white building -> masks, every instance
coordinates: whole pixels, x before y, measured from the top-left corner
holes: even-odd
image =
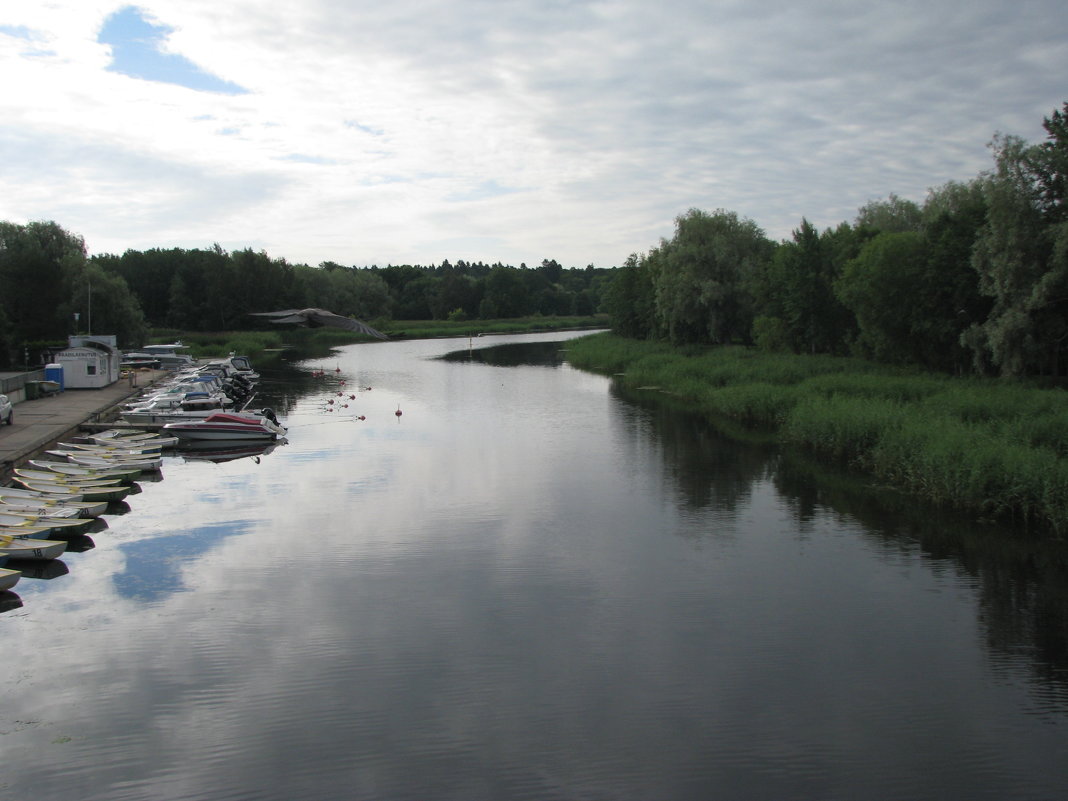
[[[68,389],[105,387],[119,380],[121,354],[117,347],[117,338],[113,335],[69,336],[69,347],[56,354],[56,362],[63,367],[64,388]]]

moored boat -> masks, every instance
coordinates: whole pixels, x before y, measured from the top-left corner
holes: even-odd
[[[32,508],[56,508],[77,509],[81,517],[98,517],[107,510],[107,501],[84,501],[76,494],[69,494],[65,496],[53,493],[44,493],[17,487],[0,487],[0,503],[10,505],[24,506]]]
[[[92,467],[80,465],[66,461],[31,460],[26,463],[37,469],[53,472],[61,476],[88,478],[98,477],[103,478],[118,478],[123,483],[128,483],[138,478],[142,471],[138,468],[110,467]]]
[[[4,591],[9,590],[17,584],[21,576],[21,571],[5,568],[0,568],[0,591]]]
[[[93,522],[91,518],[49,516],[13,511],[0,512],[0,525],[15,528],[22,526],[47,526],[56,530],[63,529],[82,531]]]
[[[105,501],[120,500],[126,497],[132,491],[132,487],[123,485],[91,486],[76,486],[25,479],[16,476],[16,480],[26,489],[37,492],[48,493],[58,497],[66,497],[79,500],[101,500]]]
[[[19,539],[3,535],[0,539],[0,554],[11,559],[40,561],[58,558],[66,551],[67,543],[61,540],[33,539]]]
[[[10,536],[16,539],[23,539],[30,538],[45,539],[52,530],[49,526],[33,526],[29,525],[9,526],[0,525],[0,536]]]
[[[72,463],[87,466],[105,467],[109,466],[134,467],[146,471],[158,471],[162,464],[162,457],[149,458],[145,457],[131,457],[114,454],[90,453],[83,451],[74,451],[53,449],[46,452],[50,455],[61,457]]]
[[[145,456],[154,457],[160,455],[161,446],[153,444],[131,444],[126,446],[118,445],[104,445],[93,443],[60,442],[56,443],[60,449],[87,452],[85,453],[140,457]]]
[[[120,477],[92,476],[70,476],[47,470],[20,467],[13,470],[13,474],[18,478],[23,478],[79,487],[88,486],[92,487],[117,485],[123,482]]]
[[[119,429],[110,429],[90,436],[89,439],[96,444],[125,448],[129,446],[154,445],[162,449],[174,446],[178,441],[176,437],[163,437],[156,433],[132,430],[127,432]]]
[[[285,435],[286,429],[273,420],[263,415],[228,413],[221,413],[208,416],[202,420],[165,424],[163,430],[184,440],[227,440],[231,441],[252,440],[273,440]]]

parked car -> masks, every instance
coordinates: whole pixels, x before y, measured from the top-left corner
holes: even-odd
[[[13,406],[9,399],[6,395],[0,395],[0,423],[5,423],[10,426],[13,422]]]

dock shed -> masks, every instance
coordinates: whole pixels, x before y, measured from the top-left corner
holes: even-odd
[[[63,367],[63,383],[65,389],[92,388],[102,388],[110,385],[119,380],[121,354],[117,347],[116,337],[112,335],[90,335],[86,336],[70,336],[68,347],[56,354],[55,362]]]

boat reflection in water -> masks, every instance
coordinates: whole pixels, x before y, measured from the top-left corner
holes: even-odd
[[[11,560],[10,564],[14,564],[16,568],[22,573],[22,578],[29,579],[50,580],[64,576],[70,572],[68,566],[61,559],[52,559],[45,561]]]
[[[204,440],[192,440],[184,442],[179,446],[177,453],[181,455],[185,461],[210,461],[218,463],[245,458],[252,458],[258,462],[258,457],[269,454],[278,446],[288,444],[285,438],[272,441],[252,441]]]
[[[0,591],[0,614],[21,608],[23,604],[21,597],[16,593],[7,589],[6,591]]]

